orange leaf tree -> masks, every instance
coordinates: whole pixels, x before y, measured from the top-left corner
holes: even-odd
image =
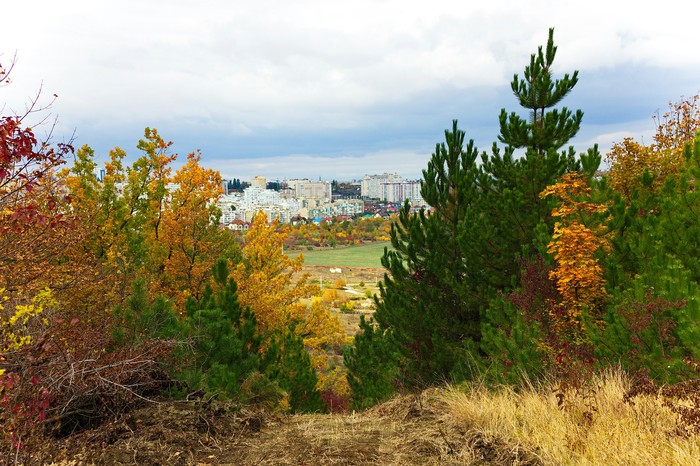
[[[581,316],[584,309],[593,314],[599,313],[608,298],[603,275],[603,269],[596,255],[599,250],[609,250],[609,244],[599,228],[587,226],[585,222],[592,214],[604,213],[608,209],[603,205],[591,202],[589,196],[591,189],[585,177],[577,172],[571,172],[561,177],[559,182],[546,188],[540,195],[541,197],[556,196],[561,200],[561,204],[553,209],[552,216],[560,219],[555,223],[553,236],[548,246],[548,252],[554,255],[556,266],[550,273],[550,279],[555,280],[565,311],[559,323],[563,329],[578,331],[581,326]]]
[[[159,275],[162,290],[175,298],[177,303],[183,305],[185,296],[192,295],[198,300],[211,273],[211,268],[216,258],[236,256],[237,245],[231,239],[227,232],[218,229],[218,221],[220,214],[216,201],[223,192],[221,175],[216,171],[200,166],[201,154],[190,153],[187,158],[187,163],[180,168],[170,180],[175,186],[168,199],[168,206],[164,213],[158,242],[163,245],[165,254],[162,259],[163,273]]]
[[[151,298],[160,293],[173,300],[181,312],[187,295],[199,298],[211,273],[211,268],[219,257],[236,256],[237,245],[227,236],[227,232],[218,230],[219,211],[215,204],[221,192],[221,178],[218,172],[200,167],[200,154],[190,154],[186,163],[172,175],[172,165],[177,156],[168,152],[171,143],[165,141],[155,129],[146,128],[143,138],[137,146],[144,153],[131,166],[125,167],[123,163],[126,153],[118,147],[110,152],[104,178],[99,182],[95,178],[94,152],[86,146],[79,150],[72,168],[63,172],[63,180],[73,196],[74,211],[90,226],[82,248],[91,253],[95,266],[95,303],[101,295],[106,306],[121,304],[129,296],[133,282],[138,278],[145,280]]]

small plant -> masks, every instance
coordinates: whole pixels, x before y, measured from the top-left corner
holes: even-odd
[[[347,301],[349,302],[342,303],[339,308],[341,313],[354,313],[354,302],[352,301]]]
[[[338,298],[338,294],[336,290],[331,288],[324,290],[324,292],[322,298],[323,301],[330,304],[334,303]]]
[[[340,289],[344,289],[346,286],[346,281],[343,279],[337,279],[333,284],[333,288]]]

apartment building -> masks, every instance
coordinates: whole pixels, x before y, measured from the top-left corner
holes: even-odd
[[[332,190],[331,183],[326,181],[314,181],[307,179],[292,179],[286,181],[288,192],[290,194],[294,197],[302,199],[325,199],[330,200],[332,196]]]
[[[385,173],[381,175],[365,175],[361,183],[361,196],[364,198],[378,199],[383,200],[382,184],[387,183],[397,183],[402,181],[402,177],[395,173]]]
[[[251,187],[257,187],[263,190],[267,188],[267,181],[266,177],[262,176],[256,176],[251,179],[250,184]]]
[[[403,203],[407,198],[411,203],[413,205],[424,205],[425,203],[420,193],[421,185],[420,181],[403,181],[399,182],[393,182],[382,183],[380,187],[381,193],[380,199],[395,203]]]

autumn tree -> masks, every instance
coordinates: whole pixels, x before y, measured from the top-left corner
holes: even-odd
[[[231,274],[238,284],[240,302],[245,306],[250,307],[257,319],[260,327],[264,332],[283,333],[292,327],[297,336],[301,337],[305,345],[321,358],[315,359],[318,368],[323,364],[323,349],[328,345],[342,344],[344,337],[344,332],[337,318],[331,315],[327,309],[316,303],[310,306],[302,301],[319,294],[318,286],[309,282],[309,274],[302,273],[303,255],[292,258],[283,253],[285,234],[278,229],[277,220],[268,226],[266,214],[259,212],[254,216],[253,225],[246,236],[242,252],[242,258]]]
[[[554,225],[554,233],[548,247],[548,252],[553,255],[556,266],[550,273],[550,278],[554,279],[561,298],[561,302],[567,309],[567,322],[560,322],[567,326],[580,326],[580,318],[583,311],[587,310],[593,314],[599,314],[609,296],[606,290],[602,267],[596,255],[597,251],[609,251],[609,241],[602,235],[604,231],[600,226],[600,218],[598,227],[586,225],[585,220],[590,221],[590,215],[603,213],[607,210],[607,206],[591,202],[586,198],[591,190],[586,179],[580,173],[570,173],[563,176],[559,182],[546,188],[541,194],[542,197],[555,196],[560,199],[560,205],[553,209],[552,215],[559,220]]]
[[[237,251],[227,232],[218,229],[220,213],[216,203],[222,193],[222,180],[220,174],[213,170],[203,168],[200,164],[201,154],[188,154],[187,161],[170,180],[175,186],[168,196],[168,204],[163,217],[159,241],[166,249],[162,264],[163,271],[159,276],[162,290],[181,304],[188,295],[199,298],[209,277],[213,261],[221,257],[235,259]]]
[[[69,199],[56,183],[55,171],[73,151],[71,144],[51,144],[49,140],[40,141],[35,135],[34,129],[27,122],[30,116],[46,109],[38,105],[39,96],[30,103],[27,111],[22,115],[0,115],[0,286],[11,292],[23,289],[30,293],[49,285],[61,286],[70,277],[70,273],[64,273],[64,263],[61,259],[75,240],[74,219],[70,214]],[[0,88],[9,81],[10,68],[5,68],[0,63]]]
[[[235,241],[229,241],[227,233],[217,229],[220,212],[215,204],[221,192],[221,179],[219,173],[200,166],[201,155],[193,153],[189,155],[186,163],[173,174],[171,166],[177,155],[168,153],[171,143],[166,142],[156,130],[147,128],[137,147],[144,153],[130,166],[123,165],[126,153],[118,147],[111,151],[105,167],[105,176],[100,182],[95,179],[96,164],[94,151],[87,146],[80,149],[71,168],[63,172],[63,181],[71,192],[75,212],[89,225],[88,236],[81,246],[92,255],[95,265],[95,288],[93,304],[101,300],[113,305],[123,303],[130,293],[132,282],[137,278],[147,278],[151,299],[161,292],[174,300],[181,311],[187,296],[200,297],[215,261],[221,257],[236,258],[238,253]]]
[[[668,111],[663,114],[654,116],[656,131],[653,137],[653,143],[645,145],[629,137],[614,145],[606,156],[606,161],[610,166],[608,175],[610,186],[629,200],[635,189],[649,189],[655,192],[659,191],[669,176],[678,174],[685,161],[683,150],[685,145],[692,142],[696,133],[700,128],[700,96],[696,95],[690,98],[682,98],[677,102],[670,102]],[[653,179],[649,188],[645,188],[641,178],[645,173]]]

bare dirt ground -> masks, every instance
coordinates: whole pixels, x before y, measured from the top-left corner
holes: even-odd
[[[452,423],[435,391],[429,391],[419,395],[402,396],[363,413],[337,414],[271,415],[258,412],[233,412],[211,405],[188,403],[164,403],[147,406],[97,429],[80,433],[57,443],[50,461],[63,465],[262,465],[470,465],[513,464],[530,465],[541,464],[535,456],[519,448]]]
[[[365,283],[367,285],[374,285],[384,277],[385,269],[378,268],[358,267],[340,267],[341,272],[337,274],[330,273],[330,268],[325,266],[316,266],[304,264],[303,272],[310,274],[312,280],[316,280],[322,277],[325,282],[330,282],[337,279],[343,279],[349,284]]]

